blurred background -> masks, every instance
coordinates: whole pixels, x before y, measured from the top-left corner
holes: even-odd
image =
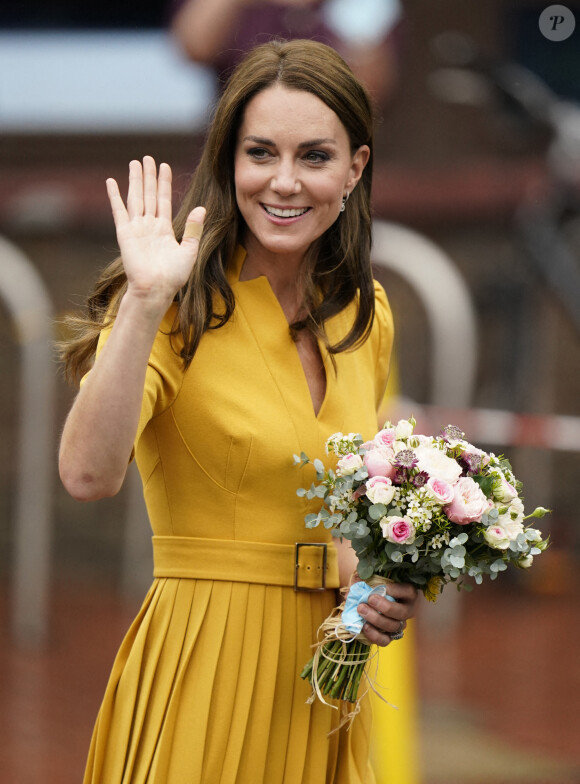
[[[408,784],[531,782],[580,782],[580,606],[578,602],[580,426],[580,3],[571,1],[545,14],[551,4],[532,0],[436,0],[344,0],[247,3],[145,0],[141,3],[3,0],[0,10],[0,546],[0,770],[6,784],[73,784],[81,779],[93,724],[116,649],[150,582],[149,531],[134,475],[117,498],[83,505],[66,496],[55,471],[58,434],[74,394],[62,377],[50,343],[61,335],[58,318],[79,307],[101,268],[116,255],[114,232],[104,185],[107,176],[125,183],[128,161],[149,154],[172,165],[178,197],[188,183],[221,82],[245,48],[270,36],[315,37],[336,46],[371,90],[379,116],[374,186],[376,273],[387,289],[396,320],[396,374],[385,414],[414,415],[429,432],[453,420],[478,446],[508,455],[525,489],[526,507],[544,505],[554,512],[540,524],[553,543],[528,573],[509,575],[460,597],[448,590],[438,605],[422,608],[405,651],[409,686],[402,698],[414,706],[404,727],[391,726],[384,746],[396,756],[403,747],[409,763],[381,771],[382,780]]]

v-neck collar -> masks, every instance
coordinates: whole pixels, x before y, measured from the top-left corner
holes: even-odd
[[[235,294],[237,303],[241,308],[267,364],[275,364],[270,370],[287,405],[293,404],[295,400],[303,400],[305,395],[309,405],[309,410],[316,420],[320,420],[328,406],[334,374],[334,369],[327,348],[318,340],[318,346],[323,363],[326,379],[324,398],[316,414],[303,365],[297,347],[290,334],[287,318],[266,276],[262,275],[246,280],[240,280],[240,275],[246,256],[246,252],[242,245],[238,245],[226,271],[226,276]],[[278,362],[272,363],[272,358],[277,358]],[[289,361],[284,361],[283,357],[288,357]]]

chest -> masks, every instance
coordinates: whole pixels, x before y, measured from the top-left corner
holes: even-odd
[[[325,397],[327,381],[324,363],[317,343],[310,333],[300,333],[296,342],[296,348],[309,391],[314,412],[317,416]]]

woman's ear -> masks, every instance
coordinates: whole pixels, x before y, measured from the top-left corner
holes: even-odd
[[[361,177],[364,169],[370,158],[370,148],[366,145],[361,145],[354,154],[352,158],[349,177],[345,185],[346,191],[351,192],[357,184]]]

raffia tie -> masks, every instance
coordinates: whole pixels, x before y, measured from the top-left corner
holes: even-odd
[[[344,600],[323,622],[318,630],[319,641],[315,644],[314,649],[312,672],[312,679],[313,693],[307,702],[312,703],[317,697],[325,704],[334,709],[339,709],[325,700],[318,683],[317,673],[320,656],[340,666],[357,666],[368,662],[374,657],[370,649],[373,644],[362,631],[354,635],[342,624],[342,612],[345,606]],[[346,661],[347,652],[346,643],[357,640],[370,647],[366,658],[353,661]],[[343,703],[343,713],[340,723],[330,734],[334,733],[346,725],[350,726],[354,718],[360,711],[360,702],[368,692],[368,687],[357,699],[352,710],[347,710]],[[338,658],[331,657],[324,649],[327,644],[337,639],[343,642],[342,655]],[[371,676],[365,669],[365,678],[369,688],[383,701],[390,704],[376,688],[377,680],[377,674],[376,670]],[[375,574],[365,582],[373,588],[378,586],[390,584],[393,581]],[[349,588],[342,588],[340,594],[347,595]]]

